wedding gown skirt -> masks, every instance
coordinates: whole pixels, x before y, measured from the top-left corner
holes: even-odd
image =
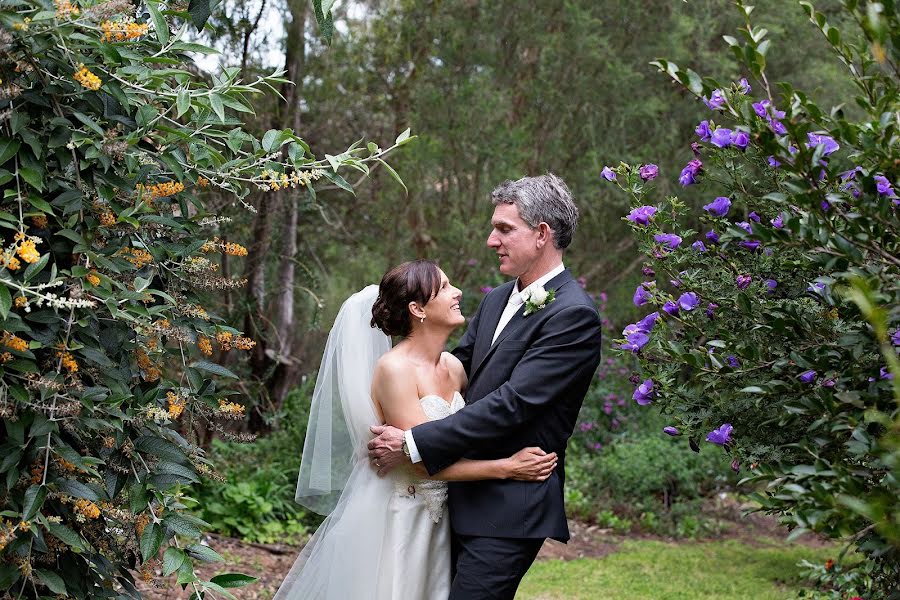
[[[450,531],[447,507],[447,483],[418,479],[406,469],[399,468],[380,479],[368,463],[367,451],[364,446],[359,451],[353,470],[335,509],[325,520],[303,550],[276,594],[273,600],[309,600],[313,599],[344,600],[440,600],[448,597],[450,586]],[[443,418],[465,406],[462,396],[456,392],[450,405],[438,395],[425,396],[420,401],[425,414],[430,421]]]

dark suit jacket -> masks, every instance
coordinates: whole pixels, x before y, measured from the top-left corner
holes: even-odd
[[[540,483],[503,480],[449,483],[449,505],[452,527],[460,535],[521,538],[554,538],[565,542],[569,536],[564,506],[565,450],[585,395],[600,360],[601,321],[593,303],[566,269],[544,287],[557,290],[555,300],[526,318],[523,304],[491,346],[491,339],[514,286],[514,280],[495,289],[484,298],[454,353],[463,363],[469,378],[465,408],[447,418],[418,425],[411,430],[427,471],[434,474],[463,457],[475,459],[506,458],[524,447],[536,446],[559,455],[558,466],[548,479]]]

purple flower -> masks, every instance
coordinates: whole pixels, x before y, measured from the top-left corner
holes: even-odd
[[[669,250],[673,250],[679,246],[683,239],[679,236],[674,234],[657,234],[653,236],[655,241],[662,244],[668,248]]]
[[[593,422],[582,422],[580,425],[580,429],[583,433],[584,432],[591,430],[595,427]]]
[[[715,244],[719,242],[719,237],[717,233],[713,230],[711,230],[705,234],[706,239],[711,242]]]
[[[725,423],[715,430],[707,434],[706,440],[717,445],[724,445],[731,442],[731,435],[733,428],[731,424]]]
[[[737,359],[735,355],[730,355],[726,357],[726,361],[729,366],[733,368],[738,368],[740,367],[740,363],[738,359]]]
[[[740,130],[735,130],[732,134],[730,139],[731,143],[736,147],[741,150],[745,150],[749,144],[750,139],[748,133]]]
[[[699,240],[697,240],[692,244],[692,248],[696,250],[701,253],[706,252],[706,248],[703,242]]]
[[[777,287],[778,284],[776,280],[772,279],[767,279],[766,278],[765,283],[768,289],[768,293],[773,293]]]
[[[761,218],[759,216],[755,211],[751,211],[751,212],[748,216],[749,219],[754,222],[759,223],[761,222]]]
[[[670,283],[672,286],[677,288],[680,287],[681,283],[681,281],[677,279],[670,279]]]
[[[836,383],[835,379],[831,378],[826,378],[821,384],[821,386],[824,387],[830,388],[834,387]]]
[[[738,289],[743,290],[747,288],[750,284],[753,278],[749,275],[743,274],[737,276],[736,281],[736,285]]]
[[[711,132],[709,126],[709,122],[706,120],[702,120],[695,129],[695,133],[700,137],[701,141],[708,142],[711,138]]]
[[[731,140],[732,130],[725,128],[718,128],[712,133],[711,140],[712,144],[720,148],[725,148],[731,145]]]
[[[639,321],[635,324],[639,331],[650,332],[654,328],[655,324],[659,317],[659,312],[653,312],[648,315]]]
[[[680,296],[678,300],[678,304],[682,310],[688,311],[688,312],[693,310],[698,306],[700,302],[698,296],[693,292],[686,292]]]
[[[740,469],[740,463],[738,459],[734,459],[731,463],[731,468],[735,473],[739,473]]]
[[[808,139],[807,147],[813,149],[820,145],[824,145],[823,156],[826,156],[836,151],[840,148],[839,144],[831,137],[827,135],[812,133],[807,133]]]
[[[679,313],[679,309],[678,305],[674,302],[670,300],[671,301],[666,301],[662,308],[662,310],[671,316],[675,316]]]
[[[896,329],[891,336],[892,345],[896,347],[896,346],[900,346],[900,328]]]
[[[602,445],[599,441],[589,445],[592,449],[596,451],[600,451],[602,449]]]
[[[603,411],[606,415],[611,415],[613,410],[613,408],[612,404],[608,401],[604,402]]]
[[[725,103],[725,98],[720,89],[716,89],[712,91],[709,100],[704,95],[703,101],[709,109],[713,110],[717,110],[721,108]]]
[[[806,384],[812,383],[817,379],[817,375],[816,371],[812,370],[807,370],[799,375],[800,381]]]
[[[701,156],[701,146],[696,142],[692,142],[691,145],[691,149],[693,154],[698,158]]]
[[[494,288],[490,286],[482,286],[480,289],[480,291],[484,294],[486,294],[492,291]]]
[[[750,234],[752,234],[752,226],[746,221],[742,221],[736,223],[737,226],[745,231]]]
[[[765,118],[768,116],[767,109],[770,104],[769,100],[765,99],[752,105],[753,109],[760,118]]]
[[[703,209],[712,215],[718,217],[723,217],[727,215],[731,205],[730,199],[726,197],[718,197],[712,202],[703,206]]]
[[[874,179],[876,183],[876,188],[879,195],[885,196],[891,198],[896,198],[897,196],[893,189],[890,181],[884,175],[876,175]]]
[[[779,161],[775,159],[774,155],[770,155],[767,159],[768,164],[773,168],[776,168],[782,164]]]
[[[617,177],[616,173],[609,167],[605,166],[601,172],[601,176],[608,181],[615,181]]]
[[[625,336],[626,342],[618,347],[621,349],[626,350],[636,353],[642,349],[649,341],[649,337],[645,332],[636,331]]]
[[[658,208],[651,206],[641,206],[631,210],[632,211],[625,217],[629,220],[640,226],[645,226],[649,224],[650,220],[652,220]]]
[[[639,174],[642,180],[647,181],[655,179],[658,175],[658,166],[654,164],[648,164],[640,167]]]
[[[889,380],[893,379],[893,374],[889,372],[889,370],[885,367],[881,367],[879,373],[879,378],[883,380]]]
[[[656,394],[654,387],[654,383],[652,379],[647,379],[640,384],[635,390],[632,397],[638,404],[644,406],[651,403]]]
[[[652,298],[652,294],[647,290],[646,286],[647,282],[646,282],[639,285],[636,289],[633,296],[633,302],[635,306],[641,306],[647,304]]]
[[[746,95],[750,93],[751,89],[752,89],[746,78],[741,78],[738,84],[742,94]]]
[[[679,435],[679,431],[676,427],[672,426],[667,426],[663,428],[663,432],[670,436],[677,436]]]
[[[826,286],[824,283],[818,282],[813,282],[807,287],[807,291],[817,295],[821,295],[825,293]]]
[[[770,118],[768,122],[770,127],[775,134],[779,135],[783,135],[787,134],[787,130],[781,121],[773,118]],[[784,111],[778,111],[777,110],[778,114],[784,115]]]
[[[820,208],[821,208],[823,212],[827,212],[830,208],[830,204],[827,201],[823,200],[820,203]]]
[[[782,229],[784,225],[783,222],[783,218],[781,214],[780,214],[775,218],[770,221],[770,223],[777,229]]]
[[[652,267],[648,265],[644,265],[642,268],[642,274],[646,276],[650,277],[655,275],[655,272]]]
[[[679,182],[683,187],[687,187],[689,185],[695,184],[697,175],[701,172],[703,165],[701,161],[695,158],[688,162],[688,163],[681,172],[679,178]]]
[[[739,242],[739,246],[747,250],[752,252],[758,250],[761,244],[761,242],[757,240],[743,240]]]
[[[714,315],[714,312],[718,307],[719,309],[719,305],[713,302],[709,302],[707,306],[705,313],[706,316],[711,319]]]

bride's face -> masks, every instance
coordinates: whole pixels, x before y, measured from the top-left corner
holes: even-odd
[[[460,303],[463,294],[459,289],[450,284],[449,280],[444,272],[440,271],[441,280],[439,289],[436,295],[430,299],[424,308],[427,323],[434,325],[446,325],[454,328],[464,323],[465,319],[461,312]]]

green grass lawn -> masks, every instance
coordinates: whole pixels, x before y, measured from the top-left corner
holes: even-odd
[[[797,563],[802,559],[823,562],[838,552],[824,548],[814,548],[761,539],[755,548],[741,541],[667,543],[656,541],[632,541],[623,543],[614,553],[599,559],[581,559],[570,561],[548,560],[535,563],[520,586],[517,600],[600,600],[604,599],[653,600],[670,599],[761,600],[794,598],[801,585]]]

